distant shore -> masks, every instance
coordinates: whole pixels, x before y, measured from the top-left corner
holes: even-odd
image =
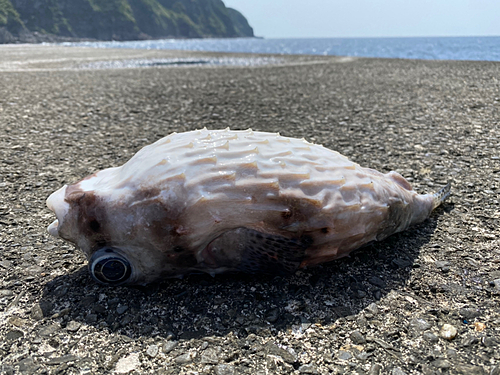
[[[19,35],[15,36],[9,33],[8,34],[0,29],[0,45],[5,44],[30,44],[53,43],[63,43],[68,42],[72,43],[85,42],[109,42],[112,40],[103,40],[88,38],[68,37],[45,33],[24,31]],[[180,40],[191,39],[213,39],[217,37],[206,37],[194,38],[174,36],[154,37],[149,37],[144,34],[143,38],[128,40],[119,40],[122,42],[149,40],[176,39]],[[248,37],[246,38],[263,39],[263,37],[255,36],[253,37]],[[232,38],[226,37],[224,37],[230,39]]]

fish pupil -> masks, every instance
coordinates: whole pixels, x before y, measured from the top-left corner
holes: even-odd
[[[116,260],[110,260],[103,265],[101,271],[105,277],[111,281],[115,281],[119,280],[123,277],[126,272],[126,268],[124,264],[120,261]]]

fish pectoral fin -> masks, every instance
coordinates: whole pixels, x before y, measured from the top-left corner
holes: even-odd
[[[237,228],[223,233],[202,250],[201,254],[204,264],[214,269],[225,268],[235,271],[251,273],[284,274],[288,274],[293,272],[298,269],[305,256],[306,250],[310,243],[307,239],[292,239],[281,236],[268,234],[247,228]]]

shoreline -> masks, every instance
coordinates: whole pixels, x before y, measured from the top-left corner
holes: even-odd
[[[128,373],[186,373],[245,374],[266,373],[298,375],[312,373],[403,374],[448,372],[452,374],[497,374],[500,369],[500,235],[499,214],[500,164],[499,143],[500,96],[495,78],[500,75],[499,62],[324,57],[312,55],[286,55],[282,64],[262,66],[205,66],[111,69],[67,69],[92,61],[115,61],[134,59],[216,58],[227,54],[199,52],[93,49],[32,45],[0,48],[0,254],[0,354],[3,372]],[[121,165],[144,146],[174,132],[206,128],[254,129],[302,138],[338,151],[360,165],[384,172],[395,170],[408,179],[419,193],[435,191],[449,180],[453,182],[451,199],[422,224],[324,266],[303,270],[289,277],[227,275],[216,277],[196,275],[139,288],[103,287],[90,280],[84,256],[72,247],[47,235],[46,228],[54,218],[44,203],[50,192],[103,168]],[[457,331],[446,339],[441,329],[447,323]]]
[[[309,54],[279,54],[257,53],[222,52],[157,49],[152,50],[127,48],[99,48],[82,46],[67,46],[56,44],[31,44],[6,44],[0,45],[0,72],[43,71],[74,70],[140,69],[191,66],[195,65],[209,67],[243,67],[284,66],[306,64],[341,63],[347,63],[359,60],[385,61],[389,63],[396,61],[429,64],[455,64],[466,63],[489,64],[499,64],[499,61],[479,60],[437,60],[394,58],[339,56],[329,56]]]

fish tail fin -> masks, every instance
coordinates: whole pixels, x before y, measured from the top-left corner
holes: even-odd
[[[432,210],[433,210],[439,206],[450,196],[451,192],[451,182],[448,182],[446,186],[445,186],[437,192],[432,195],[433,197],[433,201]]]

